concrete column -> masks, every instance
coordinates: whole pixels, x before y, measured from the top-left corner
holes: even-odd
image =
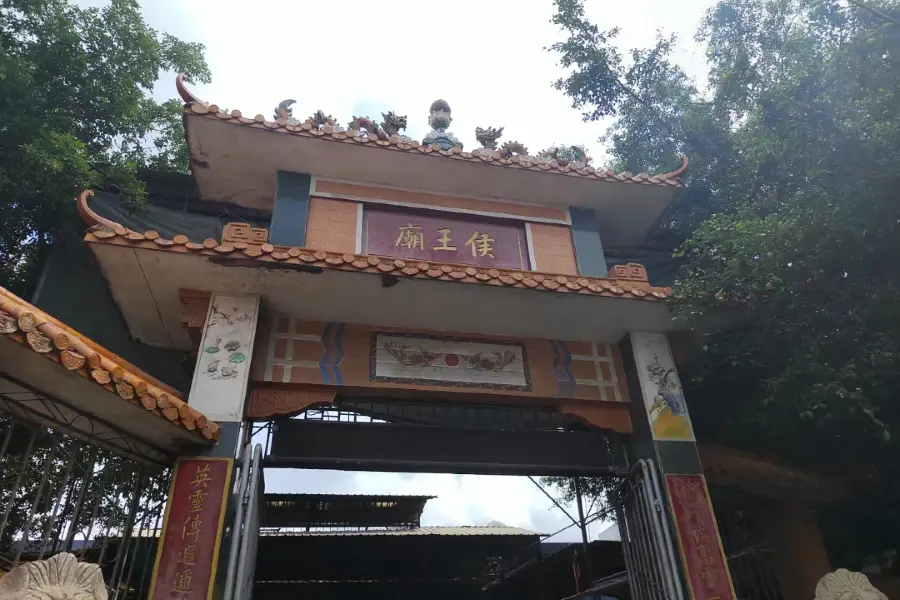
[[[773,555],[773,565],[777,575],[784,600],[808,600],[815,596],[816,585],[823,576],[834,571],[825,550],[820,531],[812,513],[801,501],[783,500],[774,503],[766,514],[765,537]]]
[[[632,400],[632,417],[635,435],[632,448],[635,458],[649,458],[656,462],[662,475],[675,542],[680,558],[683,577],[692,600],[735,600],[735,595],[707,485],[702,469],[689,413],[667,338],[663,334],[632,333],[622,345],[622,353]]]
[[[220,294],[212,294],[204,326],[188,403],[210,419],[222,423],[240,423],[243,419],[253,348],[257,326],[259,306],[259,296],[236,296]]]
[[[259,297],[213,293],[207,309],[188,404],[222,426],[219,442],[203,456],[180,459],[175,468],[166,509],[163,534],[159,543],[153,577],[150,600],[193,597],[216,600],[222,597],[224,579],[230,546],[226,523],[233,511],[231,494],[234,460],[241,443],[240,435],[245,409],[251,361],[258,321]]]

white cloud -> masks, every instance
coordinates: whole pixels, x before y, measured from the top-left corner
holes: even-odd
[[[266,473],[266,491],[278,493],[346,493],[369,494],[429,495],[438,496],[427,503],[422,519],[422,525],[486,525],[494,521],[548,535],[555,533],[571,523],[535,485],[525,477],[434,474],[413,474],[311,470],[268,469]],[[578,528],[570,527],[563,532],[551,538],[551,541],[581,541]],[[590,525],[589,532],[593,537],[608,525],[599,522]],[[568,513],[575,516],[577,508],[567,505]]]
[[[334,115],[345,125],[358,110],[370,109],[372,118],[389,109],[409,116],[409,135],[420,138],[427,132],[428,107],[437,97],[449,101],[455,119],[451,129],[469,149],[477,147],[474,137],[475,126],[505,126],[504,140],[518,140],[534,151],[559,143],[586,144],[598,158],[603,153],[596,139],[606,130],[603,123],[582,123],[580,112],[571,108],[569,100],[550,86],[562,73],[555,56],[543,49],[562,37],[549,20],[553,13],[551,0],[458,0],[451,4],[422,0],[383,0],[375,4],[361,0],[333,0],[326,4],[280,0],[193,0],[144,0],[146,18],[154,27],[206,45],[213,83],[196,87],[197,95],[222,107],[270,117],[277,103],[286,98],[296,98],[295,116],[304,117],[319,109]],[[651,45],[658,29],[679,34],[678,59],[693,77],[704,76],[703,50],[693,41],[693,32],[712,0],[588,1],[588,15],[602,27],[619,26],[622,49]],[[165,98],[174,96],[174,81],[161,81],[156,91]]]
[[[551,0],[460,0],[450,3],[427,0],[332,0],[327,3],[278,0],[143,0],[146,19],[156,28],[206,45],[213,82],[195,88],[196,95],[222,107],[270,117],[277,103],[286,98],[296,98],[295,115],[302,118],[321,108],[346,123],[355,115],[376,117],[389,109],[409,116],[409,135],[420,139],[427,131],[427,111],[432,101],[440,97],[451,103],[454,119],[451,129],[471,150],[476,126],[505,126],[505,140],[519,140],[533,151],[558,143],[586,144],[598,159],[603,151],[596,140],[606,127],[601,123],[585,123],[563,95],[551,88],[551,82],[562,74],[554,55],[542,50],[561,38],[549,21],[553,10]],[[550,534],[569,522],[526,478],[440,475],[410,475],[299,470],[267,472],[268,491],[434,494],[423,518],[426,524],[483,524],[493,520]],[[679,34],[678,60],[691,76],[702,78],[705,73],[703,49],[693,42],[694,31],[712,0],[588,0],[588,15],[602,27],[621,27],[620,42],[623,49],[652,44],[658,29]],[[164,99],[175,95],[174,79],[159,82],[155,93]],[[553,540],[578,541],[578,532],[573,528]],[[592,529],[594,536],[606,526],[597,523]],[[105,4],[100,0],[86,0],[80,4]]]

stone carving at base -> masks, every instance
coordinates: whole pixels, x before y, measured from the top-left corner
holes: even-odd
[[[843,569],[839,569],[833,573],[830,573],[821,578],[816,587],[815,600],[888,600],[887,596],[875,588],[864,574]]]
[[[60,553],[47,560],[31,562],[20,565],[0,578],[0,597],[4,600],[107,600],[108,596],[100,568],[96,564],[80,563],[73,554]]]

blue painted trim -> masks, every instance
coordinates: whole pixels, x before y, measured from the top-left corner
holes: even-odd
[[[269,233],[269,243],[276,245],[303,247],[305,244],[309,205],[309,196],[311,180],[310,175],[285,171],[278,171],[277,175],[275,199]]]
[[[570,206],[569,211],[572,224],[571,228],[577,266],[580,275],[591,277],[605,277],[609,274],[595,213],[590,209]]]
[[[553,350],[553,367],[557,380],[557,395],[560,397],[570,397],[574,396],[575,380],[571,370],[571,354],[566,344],[560,341],[550,340],[551,346]]]
[[[338,323],[333,335],[333,339],[336,350],[336,355],[333,361],[333,372],[335,383],[340,386],[344,385],[340,368],[340,364],[344,356],[344,351],[342,345],[342,337],[346,324],[342,323]]]
[[[330,344],[330,338],[332,325],[331,323],[327,323],[320,339],[325,350],[324,354],[320,360],[319,365],[320,372],[322,377],[323,383],[330,384],[330,379],[327,366],[328,367],[330,360],[330,355],[331,351]]]

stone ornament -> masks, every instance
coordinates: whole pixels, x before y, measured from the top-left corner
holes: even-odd
[[[22,564],[0,578],[0,599],[7,600],[108,600],[107,590],[99,566],[91,563],[79,563],[74,555],[67,553],[60,553],[46,560],[31,562]]]
[[[483,149],[492,150],[497,150],[497,140],[503,135],[504,127],[496,128],[490,126],[486,128],[476,127],[475,134],[476,140],[481,144]]]
[[[839,569],[833,573],[830,573],[821,578],[816,587],[815,600],[888,600],[887,596],[872,585],[864,574],[843,569]]]
[[[435,144],[442,150],[450,150],[455,147],[462,149],[463,145],[454,135],[447,130],[452,122],[451,109],[448,103],[445,100],[439,99],[432,103],[429,110],[428,124],[432,128],[423,140],[423,144],[427,146]]]

